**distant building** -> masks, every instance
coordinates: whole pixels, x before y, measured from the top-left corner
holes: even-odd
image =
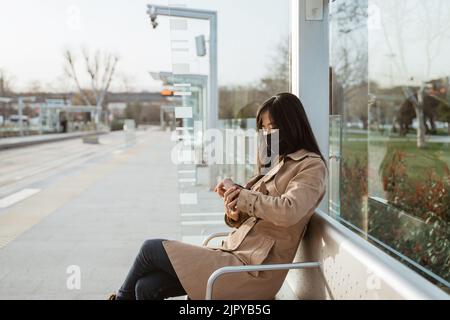
[[[123,118],[125,115],[125,110],[128,104],[119,102],[121,103],[113,102],[115,103],[108,103],[108,107],[107,108],[109,112],[112,116],[114,118]]]
[[[160,106],[165,105],[172,104],[176,101],[181,101],[180,97],[163,96],[160,92],[131,92],[126,93],[109,93],[106,98],[107,108],[110,113],[110,119],[113,118],[129,117],[126,112],[127,106],[138,106],[138,108],[134,108],[132,117],[136,120],[137,123],[159,123],[160,119]]]

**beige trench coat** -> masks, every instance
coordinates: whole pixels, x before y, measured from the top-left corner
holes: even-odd
[[[241,192],[236,206],[240,212],[240,220],[235,224],[225,216],[225,224],[237,228],[229,234],[219,247],[208,248],[171,240],[162,242],[176,273],[183,287],[191,299],[196,300],[205,298],[207,280],[214,271],[225,266],[254,265],[292,262],[310,219],[325,193],[327,169],[325,164],[317,154],[302,150],[288,156],[264,176],[252,178]],[[288,271],[264,271],[227,274],[216,280],[213,290],[213,298],[226,300],[233,299],[261,300],[274,298],[284,281]]]

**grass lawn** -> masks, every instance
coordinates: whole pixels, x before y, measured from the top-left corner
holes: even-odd
[[[417,148],[416,140],[409,138],[402,138],[398,137],[392,138],[385,137],[385,138],[369,140],[368,135],[351,133],[344,136],[344,140],[342,146],[343,158],[350,162],[358,159],[361,161],[367,157],[368,151],[371,148],[386,150],[386,155],[384,160],[390,160],[389,158],[395,151],[401,151],[405,153],[405,162],[409,178],[415,180],[419,180],[427,174],[430,169],[434,169],[437,175],[443,176],[446,173],[445,168],[450,166],[450,143],[428,143],[426,147],[422,149]]]

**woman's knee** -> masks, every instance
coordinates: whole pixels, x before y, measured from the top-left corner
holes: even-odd
[[[142,245],[142,248],[146,249],[150,249],[159,248],[163,246],[162,242],[166,240],[160,239],[147,239],[149,240],[145,240]]]
[[[156,252],[162,249],[163,247],[162,242],[165,240],[159,239],[147,239],[149,240],[145,240],[142,245],[140,251],[146,255],[147,256],[151,255]]]

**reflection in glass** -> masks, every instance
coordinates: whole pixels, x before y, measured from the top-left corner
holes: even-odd
[[[343,117],[342,158],[340,166],[340,217],[344,222],[381,247],[417,270],[444,288],[450,287],[450,148],[450,60],[450,2],[441,0],[419,1],[360,0],[356,1],[341,0],[333,3],[330,9],[332,113]]]

